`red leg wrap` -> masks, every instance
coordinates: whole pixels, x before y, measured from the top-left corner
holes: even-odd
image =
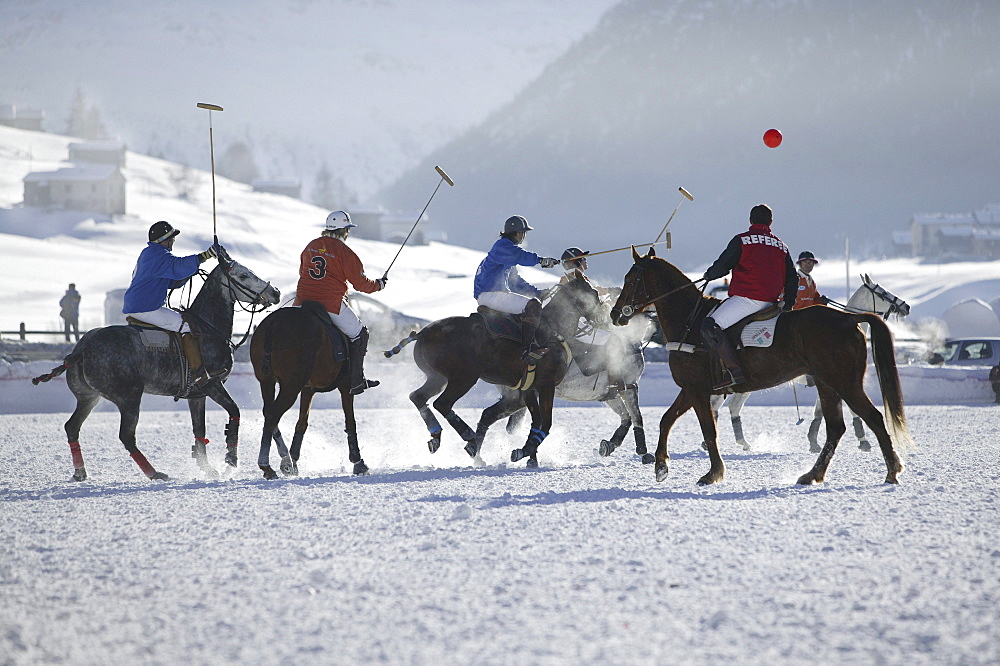
[[[78,442],[68,442],[70,449],[74,468],[77,469],[84,467],[84,464],[81,450]]]
[[[143,454],[139,450],[135,453],[131,454],[131,456],[141,470],[148,478],[152,478],[155,473],[155,470]]]

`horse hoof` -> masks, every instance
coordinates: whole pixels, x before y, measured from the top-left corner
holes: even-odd
[[[822,448],[817,444],[815,444],[811,443],[810,446],[810,450],[809,448],[810,453],[818,453],[822,451]]]
[[[701,448],[706,451],[708,450],[707,444],[704,440],[701,444]]]
[[[297,463],[292,460],[290,456],[286,456],[281,459],[279,467],[280,471],[287,476],[298,476],[298,472]]]
[[[432,437],[428,442],[428,447],[431,454],[435,453],[440,447],[440,437]]]
[[[744,440],[742,441],[736,442],[741,446],[743,451],[750,451],[751,447],[749,443]]]
[[[669,471],[668,466],[664,463],[656,462],[655,467],[655,478],[657,482],[661,482],[667,479]]]
[[[598,451],[599,455],[603,457],[607,457],[611,455],[617,447],[616,445],[611,442],[607,440],[602,440],[599,447]]]
[[[466,443],[464,449],[473,459],[478,458],[482,443],[482,440],[476,439]]]
[[[871,451],[872,449],[871,445],[868,441],[864,440],[862,440],[859,444],[859,450],[864,451]]]
[[[73,481],[80,482],[86,480],[88,477],[85,467],[75,468],[72,478]]]
[[[167,474],[160,472],[155,472],[150,478],[150,480],[164,481],[169,480],[169,476]]]
[[[353,474],[357,476],[364,476],[369,475],[369,469],[362,459],[358,461],[358,462],[354,464],[353,470]]]
[[[641,456],[641,461],[643,465],[653,464],[655,461],[655,455],[648,453],[646,453]]]
[[[817,482],[817,480],[812,472],[800,476],[796,484],[803,485],[812,485]]]
[[[268,480],[273,480],[278,478],[278,474],[269,466],[265,465],[261,465],[259,466],[263,473],[264,478]]]
[[[511,462],[517,462],[524,458],[525,456],[523,449],[513,449],[510,458]]]
[[[537,468],[539,465],[536,457],[530,457],[527,459],[526,466],[528,468]]]
[[[232,446],[227,446],[227,451],[225,457],[225,463],[233,468],[237,467],[238,461],[236,446],[234,445]]]

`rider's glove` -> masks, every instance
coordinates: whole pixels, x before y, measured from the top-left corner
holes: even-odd
[[[788,312],[792,310],[794,306],[794,303],[790,304],[791,303],[784,302],[781,307],[781,311],[784,312]]]
[[[548,257],[539,257],[539,265],[543,268],[550,268],[556,266],[559,262],[559,260],[554,258]]]
[[[202,263],[207,260],[218,255],[218,252],[215,245],[214,245],[198,255],[199,263]]]
[[[387,276],[384,277],[380,278],[379,278],[374,281],[379,285],[379,291],[384,290],[387,282]]]
[[[820,295],[819,300],[820,304],[825,305],[829,304],[830,303],[830,299],[828,297]]]

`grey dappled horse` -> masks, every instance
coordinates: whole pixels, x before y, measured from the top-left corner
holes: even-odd
[[[886,319],[890,316],[906,317],[910,311],[910,306],[903,300],[882,287],[865,274],[861,276],[862,284],[854,293],[845,305],[831,301],[835,307],[854,313],[875,313]],[[745,439],[742,428],[741,411],[751,394],[747,393],[734,393],[729,399],[728,404],[735,440],[745,451],[750,450],[751,446]],[[815,453],[821,450],[817,439],[822,420],[821,402],[817,400],[814,410],[813,419],[810,424],[808,436],[810,451]],[[862,419],[852,411],[853,428],[861,450],[870,451],[871,445],[867,438]],[[712,409],[717,419],[727,395],[714,395],[712,399]],[[702,448],[707,448],[703,441]]]
[[[115,404],[121,413],[119,437],[125,448],[149,479],[168,479],[166,474],[156,471],[137,447],[135,433],[143,393],[175,397],[182,392],[184,379],[178,353],[147,352],[136,327],[120,325],[94,329],[86,333],[62,365],[34,380],[36,384],[66,372],[67,383],[77,400],[77,407],[65,425],[74,465],[73,480],[80,481],[88,478],[78,441],[81,425],[102,397]],[[186,315],[201,332],[201,351],[206,367],[213,371],[224,370],[222,374],[185,396],[191,415],[195,442],[192,455],[201,469],[213,476],[217,474],[207,460],[205,430],[205,398],[210,398],[228,412],[229,421],[225,429],[227,448],[225,462],[235,468],[237,461],[237,446],[240,411],[223,384],[233,366],[231,338],[236,300],[262,308],[276,304],[280,297],[279,291],[234,260],[220,254],[219,264],[209,275]]]
[[[638,382],[644,370],[644,362],[642,350],[655,332],[655,325],[650,317],[636,317],[623,327],[615,327],[611,332],[611,337],[605,345],[607,362],[599,372],[591,376],[585,376],[576,362],[572,363],[562,381],[556,387],[555,394],[558,399],[576,402],[602,402],[619,416],[621,422],[609,439],[601,440],[598,451],[601,456],[609,456],[620,446],[631,428],[634,435],[636,452],[644,464],[653,464],[654,456],[647,451],[643,421],[639,406],[638,391]],[[501,400],[494,408],[506,411],[520,404],[521,408],[509,417],[506,429],[511,434],[520,425],[526,413],[523,397],[519,391],[500,386]],[[616,375],[626,384],[623,391],[610,387],[607,363],[615,364]],[[575,331],[560,331],[566,338],[574,337]],[[610,318],[610,303],[604,307],[606,320]],[[588,336],[584,335],[578,339],[586,342]]]

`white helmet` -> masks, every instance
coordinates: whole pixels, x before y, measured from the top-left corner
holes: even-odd
[[[346,211],[338,210],[332,212],[326,217],[325,230],[332,231],[330,230],[347,229],[358,226],[352,223],[349,215]]]

